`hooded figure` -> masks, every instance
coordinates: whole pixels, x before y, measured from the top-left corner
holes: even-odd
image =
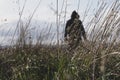
[[[82,36],[86,41],[86,36],[84,28],[82,23],[80,19],[79,21],[79,16],[77,12],[75,11],[73,11],[71,17],[72,18],[68,20],[66,24],[64,37],[66,42],[67,40],[69,45],[72,49],[73,48],[77,47],[81,40],[82,40]]]

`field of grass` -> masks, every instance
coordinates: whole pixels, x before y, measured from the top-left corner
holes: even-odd
[[[92,47],[86,47],[89,49],[87,49],[83,47],[79,47],[76,51],[72,52],[69,52],[61,46],[58,50],[57,46],[48,46],[40,45],[38,46],[25,46],[22,48],[18,46],[17,46],[14,48],[8,48],[1,50],[0,51],[0,79],[3,80],[119,80],[120,78],[120,46],[114,47],[108,47],[104,48],[103,45],[100,45],[99,48],[95,48],[95,47],[93,44]]]
[[[38,40],[36,43],[32,44],[32,41],[28,43],[26,43],[26,34],[28,29],[29,31],[29,25],[34,14],[33,12],[33,14],[28,22],[26,26],[21,26],[17,25],[17,28],[20,27],[20,35],[17,40],[16,44],[10,46],[5,48],[1,48],[0,51],[0,80],[120,80],[120,49],[119,36],[120,18],[120,11],[119,13],[120,7],[120,3],[119,1],[115,1],[110,7],[111,8],[107,8],[105,3],[101,3],[94,17],[92,18],[87,26],[91,28],[88,31],[89,33],[87,37],[88,39],[87,41],[83,41],[77,48],[71,51],[69,51],[68,46],[69,45],[60,43],[62,44],[47,45],[39,43],[42,41]],[[99,29],[96,33],[96,26]],[[18,21],[18,24],[20,24],[20,21]]]

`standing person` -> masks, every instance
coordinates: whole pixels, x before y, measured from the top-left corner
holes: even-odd
[[[71,19],[68,20],[66,24],[64,37],[65,39],[66,42],[67,40],[70,50],[73,49],[74,49],[79,45],[82,40],[82,36],[86,41],[86,36],[85,29],[84,28],[81,20],[79,20],[79,14],[75,11],[73,11],[71,15]]]

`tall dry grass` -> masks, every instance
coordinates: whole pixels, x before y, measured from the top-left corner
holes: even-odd
[[[60,15],[58,12],[58,0],[57,1],[57,8],[56,19],[58,35],[57,36],[59,46],[55,45],[45,45],[41,44],[42,40],[41,36],[38,36],[37,41],[37,42],[33,44],[32,41],[26,41],[29,40],[33,40],[30,38],[32,38],[29,34],[29,27],[32,19],[36,11],[40,4],[37,6],[30,18],[26,24],[23,24],[21,19],[22,15],[22,13],[24,10],[25,5],[24,4],[23,9],[20,16],[17,27],[16,26],[16,31],[19,30],[19,34],[18,39],[15,45],[11,45],[11,46],[0,50],[0,79],[3,80],[119,80],[120,78],[120,50],[119,41],[117,41],[119,37],[120,16],[119,14],[120,8],[120,2],[117,0],[112,3],[109,7],[106,3],[102,2],[100,2],[100,3],[93,18],[88,23],[87,27],[89,27],[88,34],[87,33],[88,40],[79,45],[76,49],[72,51],[68,51],[67,45],[59,44],[59,35]],[[66,3],[65,13],[64,16],[64,20],[66,19],[67,5],[67,1],[63,0],[63,4]],[[85,12],[86,16],[89,8],[85,8],[87,9]],[[61,12],[63,11],[61,7]]]

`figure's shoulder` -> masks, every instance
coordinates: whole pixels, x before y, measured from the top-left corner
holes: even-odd
[[[70,18],[68,21],[67,19],[67,24],[70,24],[68,25],[72,24],[72,20]]]
[[[66,21],[68,22],[72,22],[72,20],[70,19],[68,20]]]
[[[83,21],[79,20],[80,23],[83,23],[81,22]]]
[[[82,24],[82,22],[83,21],[79,20],[79,23]]]

